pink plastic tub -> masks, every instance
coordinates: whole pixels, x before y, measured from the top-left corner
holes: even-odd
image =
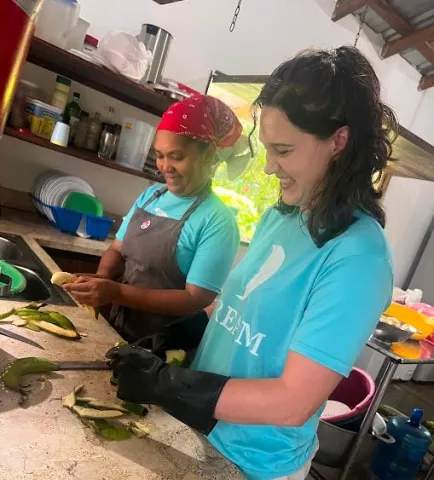
[[[348,378],[344,378],[338,385],[329,398],[331,400],[342,402],[351,409],[349,412],[339,415],[322,419],[327,422],[334,424],[347,421],[355,417],[359,417],[365,413],[372,401],[375,391],[375,383],[371,376],[366,372],[357,368],[353,368]]]

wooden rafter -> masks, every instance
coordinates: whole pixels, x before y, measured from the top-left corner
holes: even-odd
[[[332,16],[332,20],[336,21],[350,14],[354,13],[366,4],[379,16],[387,23],[399,34],[404,37],[417,33],[409,22],[400,16],[398,12],[390,5],[389,0],[339,0]],[[417,50],[431,63],[434,65],[434,41],[430,42],[426,41],[417,46]],[[417,90],[424,90],[434,86],[434,74],[427,76],[422,76]]]
[[[434,40],[434,24],[427,27],[417,30],[398,39],[389,42],[384,45],[381,54],[383,58],[387,58],[393,55],[401,53],[406,50],[410,48],[416,48],[418,49],[428,42]]]
[[[426,76],[422,76],[418,86],[418,90],[422,91],[432,87],[434,87],[434,74],[433,74]]]
[[[338,0],[336,4],[335,9],[332,15],[332,20],[337,21],[343,18],[348,15],[353,13],[368,4],[370,4],[371,0]]]
[[[395,9],[391,7],[388,0],[373,0],[370,4],[370,8],[387,23],[402,36],[408,35],[413,33],[413,29],[411,25],[397,13]]]

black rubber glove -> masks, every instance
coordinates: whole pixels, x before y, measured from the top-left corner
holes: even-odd
[[[118,388],[117,395],[120,399],[141,404],[151,404],[159,406],[172,416],[201,433],[209,434],[215,425],[214,412],[220,394],[229,377],[206,372],[201,372],[167,364],[155,355],[138,346],[122,345],[111,349],[106,353],[106,357],[110,359],[113,370],[113,374],[118,380]]]

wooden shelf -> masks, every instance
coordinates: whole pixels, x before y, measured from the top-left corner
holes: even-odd
[[[136,170],[120,164],[114,163],[116,162],[100,159],[96,154],[84,149],[80,149],[73,147],[63,147],[53,144],[49,141],[32,134],[24,134],[19,131],[9,127],[5,127],[4,134],[29,143],[45,148],[89,162],[108,168],[112,169],[132,175],[148,179],[149,180],[162,183],[164,179],[157,175],[150,173]]]
[[[103,67],[96,65],[40,39],[33,37],[28,55],[27,61],[56,73],[67,77],[86,86],[101,92],[135,107],[160,117],[175,101],[161,94],[155,92],[150,88],[132,81]]]

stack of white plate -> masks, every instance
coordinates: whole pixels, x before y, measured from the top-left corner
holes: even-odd
[[[35,198],[44,204],[56,207],[62,207],[65,200],[70,192],[80,192],[95,196],[93,189],[86,181],[78,177],[55,170],[50,170],[41,174],[36,180],[33,186],[32,193]],[[54,222],[54,217],[50,208],[45,207],[39,203],[34,201],[36,208]]]

